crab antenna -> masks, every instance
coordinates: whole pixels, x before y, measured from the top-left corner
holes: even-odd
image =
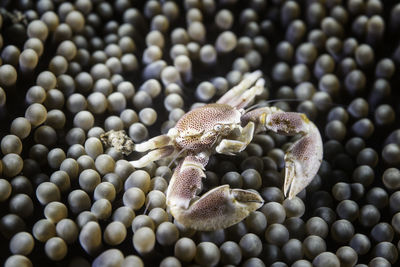
[[[145,216],[146,214],[151,202],[151,200],[149,197],[149,202],[147,204],[143,213]]]
[[[282,102],[280,101],[287,102],[301,102],[305,100],[297,99],[273,99],[271,100],[266,100],[261,103],[256,104],[251,106],[246,109],[245,108],[245,112],[251,111],[252,110],[256,108],[263,107],[264,107],[268,104],[278,102]],[[349,105],[344,105],[336,103],[329,103],[328,105],[340,107],[344,107],[344,108],[348,106]]]
[[[255,104],[251,106],[246,109],[245,108],[245,112],[247,112],[253,109],[261,107],[265,107],[267,104],[272,103],[283,101],[286,102],[299,102],[304,100],[296,99],[274,99],[272,100],[266,100],[261,103]]]

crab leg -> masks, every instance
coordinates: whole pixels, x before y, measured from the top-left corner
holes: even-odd
[[[222,154],[231,155],[235,155],[233,154],[238,153],[244,150],[251,141],[253,139],[254,129],[255,131],[255,126],[254,122],[250,122],[243,128],[242,129],[240,135],[237,139],[231,140],[233,139],[222,139],[218,146],[216,148],[216,152]]]
[[[243,115],[241,119],[243,125],[251,121],[258,123],[257,131],[269,129],[279,134],[292,136],[300,133],[301,137],[286,151],[285,158],[285,172],[284,193],[290,199],[294,197],[310,183],[316,174],[321,164],[323,153],[323,146],[321,137],[318,129],[303,113],[285,112],[274,107],[263,107],[249,112]]]
[[[134,151],[140,152],[144,152],[150,150],[166,146],[170,144],[172,139],[171,138],[170,136],[166,135],[159,135],[161,136],[157,136],[139,144],[135,144],[134,147]]]
[[[262,76],[262,72],[258,70],[246,75],[244,79],[237,85],[224,94],[216,103],[223,104],[228,104],[232,106],[232,101],[239,99],[246,90],[253,84]]]
[[[208,231],[228,227],[242,220],[249,215],[249,213],[261,207],[264,199],[256,192],[238,189],[230,189],[228,185],[219,186],[209,191],[195,201],[196,194],[201,190],[201,179],[205,177],[204,171],[204,167],[207,163],[209,157],[187,156],[178,166],[175,170],[170,182],[167,193],[167,203],[170,208],[171,214],[182,224],[190,228],[204,231]]]
[[[265,80],[261,78],[259,79],[258,79],[255,85],[249,89],[245,91],[239,96],[226,103],[236,108],[239,109],[246,107],[255,97],[256,96],[262,93],[263,89],[264,89],[265,81]]]
[[[158,160],[165,157],[171,156],[175,151],[174,146],[170,145],[169,146],[165,146],[151,151],[139,159],[134,161],[130,161],[134,168],[142,168],[149,164],[150,163]]]

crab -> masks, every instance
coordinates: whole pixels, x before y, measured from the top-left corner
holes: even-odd
[[[178,222],[189,228],[204,231],[209,231],[228,227],[239,222],[263,205],[264,201],[258,192],[250,190],[232,189],[227,185],[222,185],[211,190],[198,197],[202,184],[202,179],[206,177],[204,172],[210,156],[214,153],[234,155],[244,150],[258,132],[269,130],[279,134],[290,136],[299,135],[299,139],[292,144],[286,152],[284,159],[285,163],[284,193],[290,200],[308,185],[316,174],[322,161],[323,151],[321,136],[316,125],[307,118],[305,114],[293,112],[285,112],[275,107],[261,107],[248,111],[244,110],[263,90],[265,82],[260,71],[256,71],[246,75],[240,83],[228,91],[214,103],[205,105],[191,110],[179,119],[174,127],[169,130],[167,134],[157,136],[139,144],[132,144],[132,150],[139,152],[149,152],[138,160],[129,161],[136,168],[141,168],[150,163],[166,157],[174,157],[180,160],[171,178],[166,194],[167,203],[170,212]]]

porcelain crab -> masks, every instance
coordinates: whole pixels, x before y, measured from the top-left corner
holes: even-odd
[[[290,136],[298,134],[302,137],[292,144],[285,154],[285,170],[284,195],[292,198],[309,184],[319,169],[322,159],[323,149],[321,137],[318,128],[303,113],[285,112],[275,107],[260,107],[247,112],[243,109],[263,90],[264,82],[261,71],[256,71],[247,75],[239,84],[228,91],[215,103],[196,108],[185,114],[167,134],[158,136],[139,144],[130,143],[132,150],[140,152],[151,151],[139,159],[129,162],[137,169],[145,166],[149,163],[165,157],[173,156],[181,159],[172,176],[166,194],[168,207],[176,220],[187,227],[199,230],[213,230],[228,227],[243,220],[252,212],[261,207],[263,203],[262,197],[256,191],[237,189],[232,189],[227,185],[222,185],[213,189],[198,197],[201,188],[202,178],[206,178],[204,171],[211,154],[216,153],[231,155],[243,151],[250,142],[255,134],[261,131],[270,130],[277,133]],[[109,133],[102,137],[110,144],[113,139]]]

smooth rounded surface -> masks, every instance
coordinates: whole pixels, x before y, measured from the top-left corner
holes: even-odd
[[[82,129],[85,131],[87,131],[93,127],[94,123],[94,116],[88,111],[79,111],[75,116],[73,120],[74,126]]]
[[[395,190],[400,188],[400,170],[396,168],[390,168],[386,169],[382,176],[382,180],[385,186],[389,189]]]
[[[234,33],[229,31],[224,31],[226,32],[223,32],[217,37],[215,45],[218,51],[220,52],[227,53],[231,51],[236,48],[237,43],[237,39],[235,34]]]
[[[11,65],[5,64],[1,66],[0,67],[0,85],[6,87],[11,86],[15,84],[17,80],[17,74],[16,69]]]
[[[109,182],[103,182],[96,186],[96,187],[94,191],[94,200],[105,199],[106,199],[111,202],[115,199],[116,193],[116,192],[115,188],[113,184]]]
[[[141,123],[133,123],[129,128],[129,136],[135,143],[139,143],[145,140],[148,136],[148,131],[146,127]]]
[[[79,184],[81,188],[82,189],[87,192],[93,192],[98,184],[100,184],[101,180],[99,173],[92,169],[84,169],[80,174],[78,180],[79,178]]]
[[[37,187],[36,192],[36,196],[39,201],[42,205],[45,205],[53,201],[59,201],[60,199],[60,191],[58,187],[54,184],[50,182],[43,182]]]
[[[257,190],[261,188],[262,182],[261,176],[257,170],[253,169],[247,169],[241,173],[241,175],[243,178],[243,188],[246,189],[252,189]]]
[[[394,166],[399,164],[400,162],[400,146],[392,143],[385,146],[384,147],[382,151],[382,157],[385,163],[389,164]],[[387,188],[392,189],[391,187],[395,186],[397,189],[397,185],[388,185],[390,184],[389,180],[383,180],[384,183]]]
[[[141,110],[138,115],[139,115],[139,119],[144,125],[149,126],[153,125],[156,122],[157,118],[157,112],[152,108],[145,108]]]
[[[216,266],[218,263],[220,259],[220,252],[218,248],[214,243],[208,242],[202,242],[197,245],[197,249],[195,258],[195,262],[201,265]]]
[[[338,215],[340,218],[348,220],[352,222],[353,221],[358,217],[359,213],[359,209],[358,205],[355,201],[349,200],[342,200],[337,206],[336,211]],[[360,219],[362,221],[361,216]]]
[[[4,264],[4,267],[32,267],[33,265],[31,261],[26,257],[22,255],[13,255],[9,257],[8,257]]]
[[[164,246],[168,246],[173,244],[178,240],[179,236],[179,232],[177,228],[174,223],[168,222],[162,222],[157,228],[156,234],[156,238],[158,243]]]
[[[113,172],[115,167],[115,163],[114,159],[110,156],[106,154],[100,154],[95,160],[95,166],[98,172],[102,175]]]
[[[175,243],[174,252],[175,257],[184,262],[188,262],[192,261],[196,254],[196,245],[193,240],[186,237],[182,237]]]
[[[275,202],[271,202],[264,204],[264,205],[261,209],[261,213],[262,211],[267,219],[268,224],[281,223],[283,223],[286,217],[286,213],[284,208],[280,203]]]
[[[10,241],[9,245],[11,253],[15,254],[26,255],[24,256],[29,255],[32,251],[34,247],[34,240],[31,234],[27,232],[20,232],[15,235],[14,235]]]
[[[18,215],[23,218],[26,218],[32,215],[34,211],[34,207],[32,199],[27,195],[25,194],[15,194],[14,196],[10,198],[9,205],[9,211]]]
[[[366,197],[366,202],[373,205],[378,209],[383,209],[388,204],[389,200],[388,194],[387,193],[383,188],[379,187],[373,187],[367,192]]]
[[[57,236],[61,237],[67,244],[72,244],[78,239],[79,230],[77,225],[73,220],[66,218],[59,221],[56,226],[56,230]]]
[[[42,105],[38,103],[33,103],[35,104],[31,104],[26,110],[25,114],[25,118],[35,127],[41,124],[46,121],[47,116],[47,112],[46,108]]]
[[[10,213],[3,216],[0,220],[0,231],[2,235],[6,238],[10,238],[15,234],[17,233],[25,230],[26,226],[25,222],[23,221],[21,217],[15,214]]]
[[[161,223],[169,221],[168,220],[168,216],[169,216],[165,210],[161,208],[157,207],[151,210],[148,215],[153,221],[156,227],[158,227]]]
[[[123,196],[123,201],[124,205],[129,207],[134,210],[136,210],[140,209],[143,205],[145,201],[145,195],[143,191],[139,188],[135,187],[132,187],[125,191],[125,192]]]
[[[358,257],[357,253],[351,247],[347,246],[342,246],[344,247],[340,247],[336,252],[336,255],[339,259],[341,266],[346,267],[351,267],[355,265],[357,263]]]
[[[122,252],[120,250],[116,249],[109,249],[103,252],[95,258],[92,264],[93,267],[102,267],[131,266],[135,266],[133,265],[123,265],[124,261],[124,256]]]
[[[371,267],[388,267],[392,266],[390,262],[384,258],[380,257],[376,257],[374,258],[369,262],[368,266]]]
[[[364,226],[365,227],[371,227],[378,223],[381,217],[381,215],[378,209],[373,205],[365,205],[361,208],[360,212],[360,216],[359,218],[360,224]]]
[[[122,206],[115,210],[112,216],[112,218],[114,221],[118,221],[122,223],[126,227],[130,227],[135,216],[135,214],[133,210],[128,207]]]
[[[68,24],[74,32],[78,32],[82,31],[83,28],[85,23],[85,19],[81,12],[73,10],[74,11],[69,12],[65,19],[66,24]]]
[[[251,213],[250,214],[245,220],[245,223],[250,233],[251,232],[256,234],[260,234],[266,229],[267,225],[267,220],[265,216],[262,212],[258,211],[255,211]]]
[[[344,243],[350,240],[354,234],[354,226],[348,221],[344,219],[340,220],[338,220],[333,223],[331,229],[331,235],[334,240],[339,243]]]
[[[23,167],[23,162],[21,157],[17,154],[13,153],[9,153],[2,158],[3,175],[5,175],[7,177],[11,177],[15,176],[21,172]]]
[[[124,241],[126,237],[127,233],[126,228],[124,224],[118,221],[114,221],[107,225],[107,227],[105,228],[103,236],[104,236],[104,241],[108,244],[114,246],[118,245]]]
[[[133,236],[133,245],[136,250],[137,251],[141,254],[145,254],[149,253],[153,250],[155,243],[156,240],[154,231],[150,228],[146,227],[141,227],[143,228],[138,229]]]
[[[329,232],[328,224],[321,218],[319,217],[313,217],[309,219],[306,224],[306,230],[308,235],[315,235],[325,239]]]
[[[63,203],[54,201],[55,202],[52,202],[48,203],[44,209],[44,214],[47,219],[56,224],[61,220],[66,218],[68,214],[68,212],[67,208]]]
[[[67,245],[66,244],[64,240],[58,237],[53,237],[48,240],[47,241],[45,245],[45,249],[44,249],[46,254],[51,260],[55,261],[59,261],[63,259],[66,255],[68,251]]]
[[[265,233],[265,237],[268,242],[275,245],[281,246],[286,243],[289,239],[289,233],[286,227],[283,225],[276,223],[269,226],[268,227]]]
[[[35,50],[28,48],[26,50],[25,48],[21,54],[20,53],[19,62],[20,68],[24,71],[30,71],[34,69],[38,63],[38,56]]]
[[[91,211],[99,220],[104,220],[110,217],[111,215],[112,210],[112,206],[109,200],[102,198],[104,199],[99,199],[97,200],[92,204]]]
[[[42,55],[44,48],[42,41],[37,38],[29,38],[24,44],[24,50],[26,49],[30,49],[34,50],[39,57]]]
[[[135,255],[130,255],[126,257],[125,256],[124,262],[123,260],[122,266],[131,266],[144,267],[144,264],[141,258]]]
[[[376,108],[374,115],[375,122],[379,125],[385,126],[388,125],[392,124],[395,120],[395,112],[391,106],[386,104],[382,104]]]
[[[154,208],[158,207],[163,208],[165,209],[166,205],[166,196],[161,191],[157,190],[153,190],[148,193],[146,197],[145,204],[148,209],[151,210]]]
[[[239,245],[242,251],[244,257],[256,257],[261,253],[262,249],[262,243],[260,239],[257,235],[250,233],[248,233],[241,238],[239,242]]]
[[[341,266],[338,257],[334,254],[330,252],[324,252],[320,254],[313,260],[313,266],[318,267],[339,267]]]
[[[242,259],[242,253],[240,248],[238,244],[234,242],[230,241],[226,241],[228,242],[223,243],[220,248],[221,258],[221,262],[225,264],[229,264],[238,265]]]
[[[79,235],[79,241],[84,250],[88,253],[91,254],[95,253],[100,249],[101,245],[102,234],[101,233],[101,229],[98,223],[93,221],[88,221],[82,228]]]
[[[313,235],[309,235],[303,242],[303,249],[305,256],[311,260],[321,253],[325,252],[326,250],[326,244],[324,240],[321,237]]]
[[[346,128],[344,123],[338,120],[332,120],[326,125],[325,129],[325,133],[328,138],[331,139],[339,141],[341,141],[345,138],[346,134]]]
[[[89,222],[96,222],[97,224],[98,220],[97,218],[92,212],[88,211],[82,211],[76,218],[76,222],[79,228],[81,228],[84,226]]]
[[[19,137],[20,139],[24,139],[29,136],[29,135],[31,131],[31,125],[29,121],[26,118],[22,117],[16,117],[12,122],[10,128],[10,133],[15,135]]]
[[[54,224],[50,221],[46,219],[42,219],[38,221],[33,225],[32,232],[34,237],[41,242],[45,242],[56,235],[56,228]]]
[[[45,41],[48,35],[48,29],[46,24],[40,20],[35,20],[31,22],[30,22],[27,29],[27,35],[31,38],[37,38],[41,40],[41,41]]]
[[[353,248],[359,256],[360,255],[364,255],[369,252],[369,251],[371,247],[371,243],[367,236],[366,235],[357,233],[351,239],[349,243],[349,246]]]
[[[6,201],[10,196],[12,191],[12,187],[10,183],[6,180],[4,179],[0,179],[0,202]]]
[[[282,204],[285,209],[286,215],[287,218],[294,217],[302,217],[305,211],[305,206],[302,200],[298,197],[294,197],[293,199],[285,199]]]
[[[385,222],[380,222],[373,227],[370,233],[373,240],[377,241],[378,242],[383,242],[385,241],[390,242],[393,240],[394,236],[394,231],[391,225]]]
[[[134,233],[139,229],[142,227],[147,227],[153,230],[155,229],[155,225],[153,221],[149,216],[143,214],[136,216],[133,220],[131,226],[132,226],[132,230]]]
[[[77,190],[71,191],[68,196],[68,200],[69,208],[72,212],[76,214],[89,209],[91,206],[91,201],[89,196],[85,191],[78,189]]]
[[[395,264],[398,258],[398,250],[395,245],[394,245],[390,242],[381,242],[377,244],[373,250],[373,255],[376,257],[380,257],[384,258],[390,262],[391,264]]]

